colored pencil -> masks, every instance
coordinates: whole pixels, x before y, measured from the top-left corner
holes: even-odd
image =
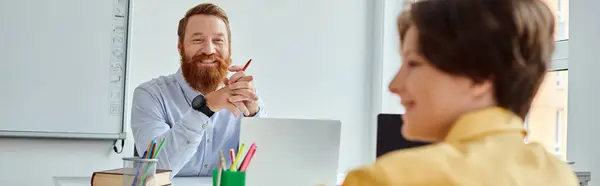
[[[158,156],[158,155],[162,149],[164,144],[165,144],[166,140],[166,138],[164,138],[161,142],[159,146],[158,145],[158,149],[155,153],[153,157],[157,158]]]
[[[229,157],[231,161],[231,162],[232,167],[235,159],[235,155],[236,157],[234,149],[230,149],[229,152],[229,156],[231,157]]]
[[[256,143],[252,143],[242,162],[240,166],[239,171],[243,171],[242,170],[241,168],[247,164],[247,162],[249,159],[250,154],[253,150],[254,149],[256,148]]]
[[[245,71],[248,67],[250,64],[252,60],[251,58],[245,65],[242,70],[243,71]]]
[[[219,152],[220,156],[220,160],[219,161],[220,165],[219,165],[220,167],[218,171],[217,180],[217,185],[215,186],[220,186],[221,184],[222,173],[225,168],[226,168],[224,155],[223,155],[222,151]]]
[[[257,146],[254,146],[254,148],[250,149],[246,157],[246,160],[243,162],[245,163],[240,166],[240,172],[245,172],[247,169],[253,157],[254,156],[257,149]]]
[[[149,168],[149,166],[145,165],[150,163],[142,162],[141,162],[139,167],[138,168],[135,179],[134,180],[134,184],[141,185],[145,182],[145,178]],[[144,154],[143,159],[149,159],[152,155],[152,151],[153,153],[155,146],[156,148],[156,138],[154,138],[149,145],[147,150],[146,150]],[[141,175],[139,174],[142,169],[144,170]]]
[[[235,156],[235,161],[232,162],[232,166],[230,170],[231,171],[237,171],[238,166],[241,155],[243,152],[245,144],[243,143],[239,146],[238,153],[236,157]]]
[[[139,177],[139,172],[140,174],[141,167],[138,167],[136,173],[136,174],[132,183],[132,186],[135,186]],[[142,157],[145,157],[146,156],[148,151],[145,151]],[[133,166],[137,166],[135,164],[135,160],[133,163]]]
[[[133,181],[132,186],[135,186],[139,180],[140,176],[140,173],[143,166],[143,164],[139,165],[137,165],[138,166],[137,169],[136,174]],[[149,144],[147,149],[144,153],[142,157],[139,158],[146,159],[149,153],[150,149],[150,148],[155,140],[154,140],[150,143]],[[135,160],[133,163],[133,166],[137,166],[136,165]]]
[[[226,162],[224,157],[222,151],[220,153],[220,161],[221,159],[220,164],[221,162],[220,167],[220,168],[224,170],[226,169]]]

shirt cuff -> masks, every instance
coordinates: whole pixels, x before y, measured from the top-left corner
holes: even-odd
[[[258,111],[252,116],[247,116],[250,117],[263,117],[265,115],[264,112],[263,108],[261,107],[259,107]]]

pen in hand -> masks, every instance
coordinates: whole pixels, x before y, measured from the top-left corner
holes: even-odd
[[[249,66],[252,60],[251,58],[242,68],[243,69],[239,70],[239,66],[235,67],[237,68],[228,69],[231,71],[236,73],[231,77],[227,79],[225,79],[225,85],[228,85],[236,82],[240,80],[247,80],[245,81],[251,80],[252,77],[244,77],[238,74],[241,70],[241,72],[245,72],[245,71]],[[249,78],[251,79],[246,79]]]
[[[245,65],[242,70],[243,71],[245,71],[248,67],[250,64],[252,60],[251,58]]]

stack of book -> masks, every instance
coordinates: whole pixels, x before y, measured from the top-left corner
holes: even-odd
[[[91,181],[91,186],[116,186],[123,185],[124,180],[130,180],[134,177],[130,175],[123,175],[124,171],[123,167],[118,169],[114,169],[95,172],[93,173]],[[158,186],[164,186],[171,185],[170,175],[172,170],[157,169],[154,177],[154,183]]]

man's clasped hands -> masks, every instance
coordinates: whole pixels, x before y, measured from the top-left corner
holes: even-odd
[[[233,65],[227,69],[231,72],[236,72],[229,78],[225,78],[223,82],[225,86],[213,92],[206,94],[205,97],[207,105],[212,111],[217,112],[223,109],[227,109],[237,117],[241,112],[246,116],[254,116],[259,110],[258,101],[258,97],[256,94],[255,89],[252,83],[253,79],[253,76],[246,74],[243,70],[243,66]]]

